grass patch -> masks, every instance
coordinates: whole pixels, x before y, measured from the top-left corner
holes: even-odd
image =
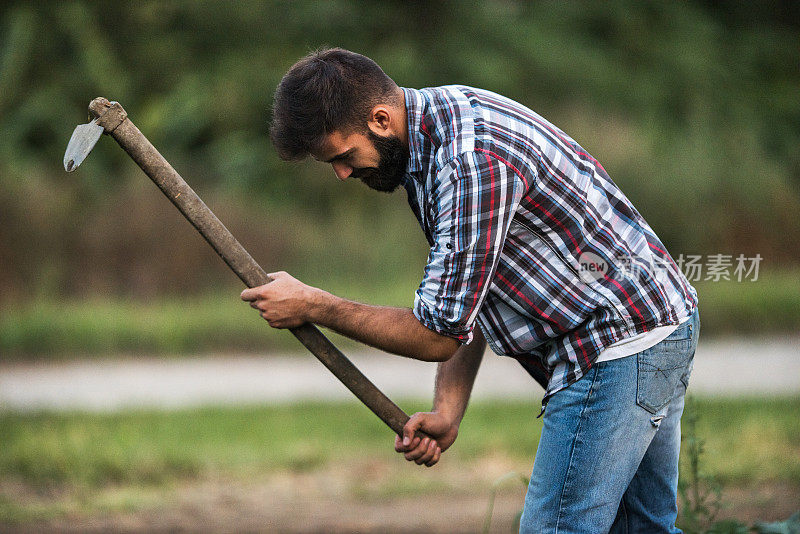
[[[367,454],[377,454],[386,446],[387,436],[379,421],[367,412],[349,405],[300,404],[289,407],[212,408],[169,412],[148,411],[103,415],[76,413],[68,414],[0,415],[0,428],[4,429],[4,445],[0,454],[0,475],[17,479],[39,488],[60,484],[91,487],[113,484],[132,484],[161,485],[177,480],[197,478],[223,472],[236,475],[261,473],[277,470],[301,471],[315,468],[335,459],[345,459],[348,453],[345,443],[351,443],[354,436],[359,436],[360,448]]]
[[[35,301],[26,307],[6,309],[0,315],[0,349],[5,359],[70,358],[77,356],[103,356],[121,353],[151,353],[179,355],[216,351],[300,352],[304,350],[289,332],[272,329],[238,298],[239,286],[232,286],[228,292],[180,299],[174,297],[145,302],[125,299],[60,302]],[[742,281],[697,282],[704,336],[791,333],[800,332],[800,271],[763,273],[756,282]],[[368,303],[411,307],[418,280],[408,279],[378,288],[363,286],[347,281],[329,283],[322,280],[307,280],[344,297]],[[358,350],[362,345],[327,331],[335,344],[347,350]]]
[[[716,282],[707,281],[695,283],[700,304],[703,335],[744,335],[753,334],[764,336],[774,333],[789,333],[796,334],[800,329],[800,270],[787,270],[762,273],[756,281],[721,280]]]
[[[697,423],[697,433],[705,440],[704,469],[706,473],[717,478],[721,483],[755,483],[779,480],[800,486],[800,397],[788,398],[715,399],[703,398],[690,399],[699,417]]]
[[[238,295],[243,287],[232,286],[228,292],[184,298],[168,297],[146,302],[126,299],[53,302],[36,301],[25,307],[5,310],[0,315],[0,351],[6,359],[48,358],[52,359],[125,353],[156,353],[160,355],[180,355],[215,351],[302,352],[304,347],[288,332],[271,329]],[[412,305],[416,282],[410,280],[405,283],[397,283],[377,291],[345,284],[319,284],[338,295],[363,302],[399,306]],[[350,349],[363,346],[329,331],[325,332],[335,344]]]
[[[50,519],[70,512],[69,508],[61,503],[54,503],[46,504],[27,502],[17,502],[16,500],[4,495],[0,495],[0,522],[12,524],[34,521],[40,521]]]
[[[0,414],[3,445],[0,449],[0,521],[23,521],[57,516],[78,509],[86,513],[135,508],[156,500],[151,495],[167,494],[183,483],[210,480],[259,480],[281,473],[299,477],[319,471],[340,473],[350,493],[369,501],[416,494],[471,493],[488,495],[493,481],[510,470],[529,473],[542,425],[535,403],[509,402],[481,402],[469,407],[458,441],[435,470],[411,469],[392,449],[392,435],[365,407],[349,403],[308,403],[278,407],[206,408],[168,412],[148,411],[100,415],[83,413],[22,415]],[[690,399],[700,416],[697,431],[706,442],[703,470],[724,484],[786,483],[800,488],[800,397],[764,399]],[[404,406],[409,411],[427,408],[425,403]],[[468,473],[474,474],[469,484],[463,483]]]

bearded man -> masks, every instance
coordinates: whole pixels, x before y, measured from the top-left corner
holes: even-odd
[[[543,426],[521,520],[521,532],[681,532],[675,526],[681,414],[699,332],[698,296],[649,225],[595,159],[572,138],[527,107],[490,91],[457,85],[420,89],[400,88],[372,59],[346,50],[329,48],[309,54],[289,69],[275,92],[271,138],[281,158],[294,161],[310,156],[330,164],[340,181],[356,178],[377,191],[391,192],[402,186],[430,245],[427,267],[411,309],[375,306],[349,301],[304,284],[285,273],[273,273],[274,282],[241,293],[273,328],[291,328],[310,321],[392,354],[438,363],[432,412],[413,414],[394,448],[416,464],[432,466],[455,440],[487,342],[496,354],[513,357],[545,390],[542,406]],[[420,440],[418,429],[430,436]]]

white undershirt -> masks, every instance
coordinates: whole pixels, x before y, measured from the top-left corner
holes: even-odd
[[[635,335],[631,337],[622,339],[607,347],[598,355],[597,362],[608,361],[632,355],[647,349],[658,343],[667,337],[676,330],[679,325],[668,325],[655,328],[647,332]],[[678,324],[682,324],[690,319],[690,317],[686,317]]]
[[[691,316],[680,321],[679,325],[668,325],[655,328],[649,331],[626,338],[620,340],[602,350],[597,359],[596,363],[618,359],[632,355],[645,350],[655,345],[667,337],[678,328],[678,326],[689,320]],[[559,376],[563,375],[566,369],[566,363],[562,361],[555,366],[552,376]]]

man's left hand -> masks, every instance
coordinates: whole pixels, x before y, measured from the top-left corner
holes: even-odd
[[[313,322],[313,310],[321,290],[304,284],[287,273],[282,271],[267,275],[274,280],[264,285],[244,290],[241,294],[242,300],[249,302],[252,308],[259,310],[261,316],[274,328],[295,328],[307,322]]]
[[[435,412],[419,412],[414,414],[404,426],[403,431],[403,437],[395,436],[395,452],[403,453],[407,461],[413,461],[419,465],[434,466],[439,460],[442,453],[452,445],[458,434],[458,426],[440,413]],[[427,433],[429,437],[421,438],[415,435],[417,430]]]

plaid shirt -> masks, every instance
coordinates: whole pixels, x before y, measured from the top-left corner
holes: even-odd
[[[601,351],[617,341],[664,325],[674,325],[693,314],[698,296],[654,232],[597,161],[566,134],[529,109],[496,93],[463,86],[447,86],[418,90],[404,88],[408,119],[410,156],[405,184],[409,202],[431,246],[423,280],[416,292],[413,313],[426,327],[468,344],[476,320],[494,352],[513,357],[546,389],[543,404],[556,392],[575,382],[590,369]]]

